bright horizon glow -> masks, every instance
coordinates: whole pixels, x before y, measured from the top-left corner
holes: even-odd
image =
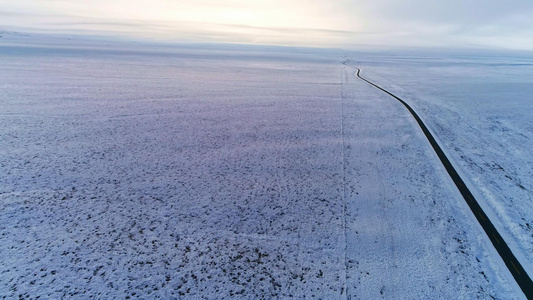
[[[176,42],[219,42],[299,46],[355,48],[364,46],[393,47],[493,48],[524,50],[533,50],[533,2],[526,0],[509,2],[490,0],[451,0],[441,3],[431,3],[421,0],[408,0],[400,2],[389,0],[378,0],[371,2],[359,0],[304,1],[259,0],[255,1],[233,0],[224,1],[204,0],[185,0],[181,1],[159,0],[152,1],[100,0],[87,1],[75,0],[20,0],[16,1],[0,0],[0,30],[106,36]]]

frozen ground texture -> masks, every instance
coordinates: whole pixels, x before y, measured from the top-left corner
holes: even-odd
[[[364,75],[407,101],[417,110],[428,126],[436,135],[454,163],[462,173],[464,178],[470,181],[469,187],[476,195],[484,209],[531,276],[533,275],[533,100],[533,57],[480,56],[476,57],[456,56],[441,58],[423,56],[373,58],[360,63],[364,66]]]
[[[0,143],[0,296],[4,298],[27,297],[84,299],[88,298],[235,299],[419,299],[515,299],[521,297],[518,289],[408,113],[399,104],[351,76],[353,70],[342,65],[339,56],[298,52],[220,51],[185,48],[138,50],[54,48],[0,44]]]

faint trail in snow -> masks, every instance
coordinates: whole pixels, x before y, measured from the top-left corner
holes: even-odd
[[[355,76],[392,97],[404,105],[415,119],[454,183],[487,235],[510,272],[528,299],[533,299],[533,282],[518,260],[516,258],[509,247],[483,210],[442,150],[429,130],[416,113],[405,101],[388,91],[368,80],[360,76],[360,69],[356,67],[348,65],[349,60],[345,60],[342,65],[353,67],[357,70]]]
[[[348,81],[348,75],[344,66],[343,66],[341,70],[341,79],[340,83],[341,91],[341,98],[340,96],[341,104],[341,138],[342,160],[342,195],[343,217],[344,239],[345,246],[344,249],[344,262],[345,270],[343,288],[340,294],[345,293],[347,299],[351,298],[348,293],[348,288],[347,284],[348,278],[348,261],[347,254],[348,250],[347,227],[347,220],[346,214],[347,210],[346,189],[346,167],[345,163],[346,159],[345,151],[344,130],[344,89],[343,84],[344,80]]]

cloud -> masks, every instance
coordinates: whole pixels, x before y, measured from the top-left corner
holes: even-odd
[[[108,0],[94,0],[89,2],[78,0],[51,0],[47,1],[25,0],[12,1],[0,0],[1,16],[0,25],[35,31],[79,33],[96,32],[130,38],[202,42],[223,42],[354,48],[361,46],[400,47],[445,47],[449,48],[490,47],[525,49],[533,50],[533,1],[515,0],[511,2],[498,0],[451,0],[443,1],[409,0],[400,1],[392,0],[333,0],[325,1],[295,0],[291,1],[273,0],[258,0],[254,1],[236,0],[219,1],[211,0],[184,0],[180,1],[162,0]]]

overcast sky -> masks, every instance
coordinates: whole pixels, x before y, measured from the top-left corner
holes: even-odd
[[[352,48],[372,46],[393,47],[499,48],[533,50],[533,0],[319,0],[173,0],[0,0],[0,30],[117,36],[131,38],[170,41],[201,42],[218,42]]]

